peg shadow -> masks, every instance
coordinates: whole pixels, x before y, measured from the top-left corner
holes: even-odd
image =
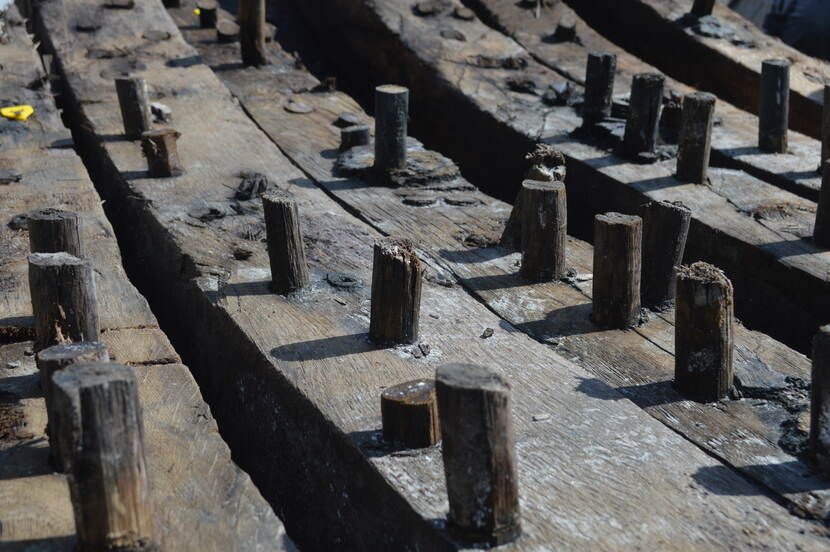
[[[50,448],[46,446],[38,446],[47,441],[45,437],[21,440],[19,443],[0,452],[0,480],[7,480],[40,476],[55,473],[49,458]]]
[[[229,296],[258,296],[273,295],[274,293],[270,288],[270,280],[258,280],[260,281],[239,282],[227,284],[221,287],[220,291],[222,295]]]
[[[802,180],[815,179],[820,180],[820,175],[818,171],[814,169],[815,170],[793,171],[783,172],[780,176],[784,178],[797,181]]]
[[[130,142],[134,141],[122,133],[118,134],[106,134],[100,135],[99,140],[102,142],[107,143]]]
[[[580,382],[575,389],[584,394],[602,400],[619,400],[624,398],[631,401],[641,408],[665,405],[685,400],[674,389],[672,381],[661,381],[629,386],[613,387],[596,378],[580,378]]]
[[[485,247],[479,247],[468,249],[451,250],[445,249],[438,250],[440,256],[450,262],[462,264],[476,264],[493,260],[511,255],[515,252],[507,247],[497,246],[489,246]]]
[[[10,551],[27,551],[50,550],[75,550],[77,546],[77,536],[73,534],[59,537],[50,537],[4,541],[4,549]]]
[[[528,281],[523,278],[517,273],[506,273],[488,276],[479,276],[463,279],[459,279],[460,284],[475,291],[490,291],[504,289],[516,288],[531,285]]]
[[[559,336],[564,337],[576,335],[583,335],[603,331],[591,321],[590,317],[593,307],[589,302],[576,305],[567,306],[548,312],[543,319],[515,324],[517,328],[528,334],[543,338],[550,336]]]
[[[389,456],[420,456],[428,454],[438,446],[434,446],[421,448],[409,448],[397,443],[384,440],[382,429],[355,431],[349,433],[348,436],[364,455],[370,458],[379,458]]]
[[[148,170],[136,170],[134,171],[124,171],[120,172],[120,176],[125,180],[129,181],[133,180],[150,179],[150,174]]]
[[[0,379],[0,399],[4,393],[12,394],[16,400],[25,399],[38,398],[44,396],[40,387],[40,379],[39,372],[27,374],[7,377]]]
[[[778,464],[752,465],[736,467],[740,472],[753,480],[758,481],[782,494],[793,493],[805,493],[830,490],[830,478],[821,475],[804,462],[796,460]],[[692,475],[693,479],[707,490],[715,494],[730,496],[743,496],[762,495],[766,494],[763,489],[744,481],[736,485],[734,474],[736,468],[720,465],[700,468]]]
[[[269,354],[274,358],[281,361],[302,361],[321,360],[384,349],[369,340],[367,332],[312,340],[283,345],[273,348]]]
[[[630,186],[642,192],[646,192],[651,191],[675,187],[687,185],[687,183],[679,180],[673,176],[662,176],[664,177],[659,177],[641,180],[630,183]]]
[[[736,147],[723,149],[719,150],[719,153],[724,156],[731,158],[737,157],[745,155],[749,155],[764,154],[764,152],[755,146],[742,146],[740,147]]]
[[[784,240],[758,245],[758,248],[778,258],[783,258],[827,252],[827,250],[819,247],[811,237],[803,237],[801,238],[795,238],[791,240]],[[798,249],[794,251],[788,251],[794,248]]]
[[[184,68],[191,67],[197,65],[203,64],[204,61],[201,55],[192,55],[184,57],[168,60],[165,64],[166,66],[176,68]]]

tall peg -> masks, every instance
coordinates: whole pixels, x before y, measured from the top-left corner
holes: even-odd
[[[692,5],[691,13],[695,15],[702,16],[711,15],[715,4],[715,0],[694,0],[693,7]]]
[[[640,301],[642,222],[640,217],[611,212],[595,216],[594,235],[593,278],[593,306],[592,319],[599,326],[615,328],[627,328],[637,324],[640,316]]]
[[[821,153],[821,157],[819,165],[819,172],[822,172],[824,164],[830,157],[830,85],[825,85],[823,96],[823,110],[821,134],[822,146]]]
[[[402,445],[409,448],[422,448],[432,446],[440,440],[440,429],[434,380],[420,379],[399,384],[385,389],[381,396],[381,408],[383,431],[383,436],[385,440]]]
[[[200,28],[215,28],[217,21],[218,3],[214,0],[198,0],[196,4],[199,11]]]
[[[239,0],[239,36],[243,66],[261,66],[267,64],[265,45],[266,41],[265,24],[265,0]]]
[[[376,240],[374,247],[374,257],[371,296],[370,339],[381,344],[414,343],[418,340],[419,317],[423,274],[424,268],[417,256],[409,239],[383,238]]]
[[[520,272],[522,276],[533,282],[542,282],[561,279],[567,271],[566,261],[567,216],[566,189],[563,182],[545,182],[526,180],[523,184],[523,199],[521,231],[522,261]]]
[[[686,206],[679,202],[655,201],[644,205],[642,214],[643,226],[641,296],[642,306],[659,310],[663,310],[673,306],[676,292],[676,269],[681,265],[690,226],[691,212]]]
[[[148,170],[151,177],[158,178],[164,178],[182,175],[183,171],[178,155],[177,144],[180,133],[173,129],[161,129],[144,132],[141,136],[143,152],[148,162]]]
[[[450,364],[438,368],[436,375],[436,387],[443,444],[442,452],[449,503],[449,528],[454,535],[467,542],[495,546],[514,541],[521,533],[521,528],[513,426],[512,428],[510,386],[504,378],[489,369],[474,365],[462,364]]]
[[[115,85],[126,136],[131,139],[139,139],[143,133],[152,129],[152,122],[147,83],[144,78],[131,77],[115,79]]]
[[[265,221],[268,251],[272,275],[271,289],[276,293],[285,294],[299,290],[309,284],[308,271],[297,205],[292,195],[287,192],[277,191],[263,194],[262,199]]]
[[[77,433],[70,441],[74,446],[69,468],[69,483],[80,550],[123,550],[134,551],[157,550],[153,518],[153,502],[151,498],[144,449],[144,430],[136,380],[132,368],[112,363],[95,363],[70,366],[54,375],[55,392],[65,400],[61,403],[71,409],[67,414]]]
[[[29,237],[30,253],[48,253],[65,252],[82,259],[83,253],[78,214],[53,208],[44,208],[29,213],[27,217],[27,224]]]
[[[625,153],[631,157],[642,152],[654,153],[657,140],[665,77],[657,73],[642,73],[634,76],[632,84],[629,106],[629,113],[624,135],[623,145]]]
[[[375,168],[384,171],[406,169],[407,143],[407,125],[409,97],[409,90],[405,87],[394,85],[382,85],[375,88]]]
[[[815,223],[814,228],[814,239],[817,244],[823,247],[830,248],[830,159],[822,162],[822,182],[817,206]]]
[[[786,60],[773,60],[764,60],[762,67],[760,86],[759,129],[758,140],[759,148],[763,151],[774,153],[783,153],[787,152],[788,136],[788,124],[790,85],[790,62]]]
[[[683,99],[682,109],[680,142],[678,148],[677,171],[676,177],[681,181],[702,184],[707,182],[711,143],[711,134],[713,125],[716,97],[712,94],[700,92],[686,94]]]
[[[826,471],[830,470],[830,325],[824,325],[813,338],[811,382],[811,419],[809,441],[810,451],[821,468]]]
[[[701,402],[713,402],[725,397],[733,385],[733,286],[722,270],[703,262],[697,262],[689,266],[683,266],[678,269],[677,282],[675,337],[675,388],[686,397]]]
[[[64,252],[58,253],[34,253],[29,256],[29,282],[36,337],[34,348],[36,352],[54,345],[78,341],[97,341],[99,336],[98,317],[94,278],[91,261],[83,260]]]
[[[591,52],[588,56],[585,83],[584,100],[582,109],[583,125],[588,126],[599,122],[611,116],[614,82],[617,59],[615,54],[606,52]]]
[[[370,128],[366,125],[352,125],[341,129],[341,136],[340,151],[345,151],[353,147],[370,145]]]

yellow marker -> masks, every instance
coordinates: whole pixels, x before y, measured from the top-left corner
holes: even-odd
[[[199,15],[200,15],[201,11],[199,8],[196,8],[193,10],[194,14]]]
[[[34,108],[29,105],[18,105],[20,106],[15,106],[0,108],[0,115],[9,119],[22,121],[26,121],[34,112]]]

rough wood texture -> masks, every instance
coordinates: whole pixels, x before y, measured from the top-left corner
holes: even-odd
[[[76,257],[84,257],[79,225],[78,214],[53,208],[43,208],[27,214],[27,228],[29,236],[29,248],[32,253],[48,253],[65,252]]]
[[[271,270],[271,279],[272,290],[277,293],[284,294],[299,290],[308,285],[309,281],[307,264],[297,205],[292,196],[284,192],[280,193],[271,192],[262,196],[262,201]]]
[[[369,336],[375,343],[384,344],[413,343],[418,342],[423,273],[425,269],[415,252],[410,240],[392,238],[377,240],[374,245],[374,257],[371,288],[371,316]]]
[[[567,217],[566,191],[564,183],[552,182],[524,181],[523,186],[524,202],[522,210],[522,253],[521,274],[530,281],[537,282],[556,280],[562,278],[567,271],[566,258]]]
[[[790,64],[788,60],[765,60],[762,65],[761,80],[760,84],[759,129],[758,146],[763,151],[773,153],[786,153],[788,146],[788,129],[790,86]]]
[[[642,219],[637,216],[622,215],[616,212],[595,216],[595,240],[593,270],[593,301],[592,320],[601,327],[624,328],[637,325],[640,313]]]
[[[65,253],[34,253],[29,256],[29,282],[36,337],[35,352],[51,346],[76,341],[97,341],[99,337],[98,308],[92,263]]]
[[[811,380],[810,427],[810,452],[823,470],[830,471],[830,326],[822,326],[813,341]]]
[[[124,128],[124,134],[131,139],[140,139],[143,133],[152,129],[152,122],[148,96],[147,81],[141,78],[119,78],[114,80],[119,102]]]
[[[431,446],[440,441],[441,436],[434,379],[418,379],[386,388],[381,395],[381,414],[384,440],[409,448],[422,448]]]
[[[406,168],[406,150],[407,124],[409,107],[409,91],[404,87],[393,85],[382,85],[375,88],[375,113],[376,117],[375,144],[375,167],[379,170],[399,170]]]
[[[616,57],[613,53],[605,52],[592,52],[588,54],[585,78],[585,90],[582,111],[583,124],[589,126],[601,121],[611,115],[612,99],[616,66]]]
[[[370,128],[366,125],[353,125],[340,130],[341,134],[340,150],[344,151],[356,146],[365,146],[370,144]]]
[[[659,310],[670,308],[674,303],[676,288],[676,268],[682,264],[691,218],[691,211],[682,204],[657,201],[644,205],[641,213],[643,224],[641,293],[642,306]]]
[[[654,152],[657,141],[659,124],[663,99],[664,84],[665,78],[661,75],[654,72],[635,75],[632,82],[631,95],[629,106],[629,113],[623,141],[624,150],[627,154],[632,156],[642,152]]]
[[[684,396],[702,402],[710,402],[725,398],[733,384],[733,324],[733,291],[731,283],[722,271],[705,263],[699,262],[688,266],[679,267],[677,277],[677,304],[675,334],[675,374],[674,385]]]
[[[239,37],[242,62],[244,65],[258,67],[267,63],[267,59],[265,51],[265,0],[239,0]]]
[[[713,125],[716,99],[714,95],[706,93],[694,93],[686,95],[683,99],[682,118],[678,149],[677,168],[676,177],[682,181],[706,185],[709,165],[711,145],[711,134]]]
[[[464,364],[451,364],[440,367],[436,372],[436,388],[443,441],[442,453],[449,503],[448,521],[452,532],[464,542],[497,546],[516,540],[521,533],[518,480],[511,410],[511,388],[506,379],[496,372],[480,366]]]
[[[178,131],[171,129],[161,129],[143,132],[141,136],[142,150],[146,158],[149,175],[156,178],[167,178],[181,175],[183,171],[179,158],[177,146],[177,141],[180,136]]]

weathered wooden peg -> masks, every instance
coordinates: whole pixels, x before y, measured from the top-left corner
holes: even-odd
[[[83,254],[78,215],[75,213],[52,208],[46,208],[34,211],[28,214],[27,221],[30,249],[30,253],[50,253],[65,252],[82,259]]]
[[[214,0],[198,0],[196,5],[199,10],[199,20],[201,28],[215,28],[217,23],[218,3]]]
[[[80,550],[107,550],[144,551],[157,550],[153,518],[153,502],[151,498],[145,457],[143,421],[136,380],[132,368],[112,363],[96,363],[71,366],[54,374],[55,395],[61,397],[60,405],[69,410],[61,413],[69,423],[65,429],[76,432],[68,439],[74,447],[69,467],[69,483]]]
[[[370,141],[370,128],[366,125],[352,125],[341,129],[340,133],[341,135],[340,151],[345,151],[353,147],[369,145]]]
[[[686,397],[701,402],[712,402],[725,398],[733,384],[733,286],[722,270],[703,262],[698,262],[678,269],[677,282],[675,337],[675,388]]]
[[[694,0],[694,2],[691,11],[692,14],[700,16],[711,15],[715,4],[715,0]]]
[[[263,194],[262,199],[266,229],[267,245],[272,275],[271,289],[276,293],[285,294],[296,291],[307,286],[309,282],[308,271],[299,219],[297,204],[292,195],[287,192],[278,191]]]
[[[599,122],[611,116],[614,82],[617,59],[615,54],[606,52],[591,52],[588,56],[586,72],[584,98],[582,109],[583,126],[588,126]]]
[[[814,228],[814,239],[817,244],[823,247],[830,248],[830,158],[822,163],[822,182],[817,206],[815,223]]]
[[[658,129],[662,104],[665,78],[661,74],[653,73],[642,73],[634,76],[632,86],[629,105],[629,113],[624,135],[623,147],[626,155],[633,156],[643,152],[653,153],[657,142]]]
[[[240,30],[239,25],[236,23],[227,19],[221,19],[216,24],[217,42],[222,43],[232,43],[239,40]]]
[[[184,172],[179,159],[177,147],[177,143],[180,133],[172,129],[161,129],[144,132],[141,136],[143,152],[148,162],[148,171],[151,177],[158,178],[164,178],[178,176]]]
[[[711,145],[711,135],[714,117],[716,98],[713,94],[698,92],[688,94],[683,98],[680,139],[678,149],[677,169],[676,178],[682,181],[703,184],[707,182]]]
[[[527,180],[523,182],[522,230],[522,262],[520,272],[523,277],[533,282],[545,282],[562,278],[567,271],[566,262],[567,217],[566,190],[563,182],[543,182]]]
[[[383,426],[383,436],[385,440],[410,448],[422,448],[432,446],[440,440],[440,429],[434,380],[420,379],[399,384],[385,389],[381,396],[381,410]]]
[[[265,0],[239,0],[239,33],[242,61],[244,66],[261,66],[267,64],[266,50],[265,11]]]
[[[773,153],[786,153],[788,142],[789,101],[790,91],[790,62],[786,60],[767,60],[762,63],[759,117],[759,123],[758,146],[763,151]]]
[[[423,274],[424,268],[414,250],[412,243],[408,239],[384,238],[376,241],[374,245],[374,257],[371,296],[370,339],[377,343],[384,344],[413,343],[418,340],[419,318]]]
[[[561,16],[553,35],[554,39],[561,42],[571,42],[576,40],[576,18],[569,14]]]
[[[37,352],[53,345],[81,341],[97,341],[99,336],[98,318],[94,278],[91,261],[83,260],[64,252],[58,253],[34,253],[29,256],[29,280],[36,338],[33,350]]]
[[[152,126],[152,121],[147,84],[145,79],[132,77],[115,79],[115,85],[126,136],[131,139],[139,139],[144,132],[151,130]]]
[[[642,214],[643,224],[641,295],[642,307],[663,310],[673,306],[676,292],[676,268],[681,265],[690,226],[691,212],[684,204],[662,201],[655,201],[644,205]]]
[[[640,314],[641,255],[642,233],[642,219],[638,216],[625,215],[612,212],[595,216],[593,270],[593,303],[592,320],[599,326],[614,328],[625,328],[637,325]]]
[[[394,85],[382,85],[375,88],[375,158],[374,165],[376,169],[384,171],[404,169],[406,165],[407,129],[409,90],[405,87]]]
[[[821,152],[821,157],[819,165],[819,172],[823,171],[824,164],[830,157],[830,85],[825,85],[823,96],[823,112],[821,132],[822,147]]]
[[[510,384],[497,373],[479,366],[459,364],[441,366],[436,373],[436,387],[443,444],[442,451],[449,502],[448,527],[455,536],[467,542],[495,546],[511,542],[520,536],[521,530],[514,438],[511,415]]]
[[[99,342],[78,342],[49,347],[39,352],[36,357],[37,364],[40,376],[41,385],[46,403],[51,454],[58,471],[67,472],[70,464],[73,445],[71,439],[73,432],[71,428],[65,428],[62,424],[71,423],[68,419],[60,414],[66,410],[62,407],[56,409],[53,399],[53,376],[59,371],[73,365],[101,362],[109,362],[109,356],[106,346]]]
[[[810,452],[823,471],[830,471],[830,324],[820,328],[813,340],[811,380],[811,419],[809,440]]]
[[[180,0],[163,0],[163,5],[167,8],[177,8],[181,6],[181,4]]]

